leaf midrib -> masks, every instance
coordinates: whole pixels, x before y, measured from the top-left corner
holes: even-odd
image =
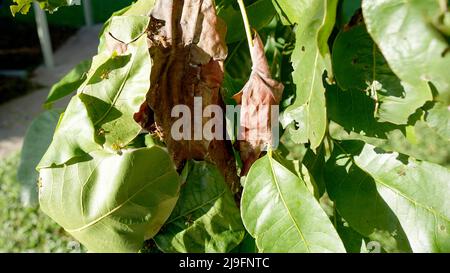
[[[87,224],[79,228],[73,229],[64,229],[68,232],[71,233],[83,231],[83,230],[88,228],[99,222],[105,218],[109,216],[129,202],[138,194],[148,187],[148,186],[152,185],[157,181],[163,178],[163,177],[172,173],[170,167],[165,173],[157,177],[150,182],[145,185],[140,189],[134,193],[128,198],[123,202],[102,216],[98,218],[93,220]]]
[[[289,216],[293,222],[302,240],[303,241],[308,252],[311,253],[311,250],[305,238],[303,233],[300,228],[296,220],[293,216],[286,202],[279,186],[279,182],[275,175],[275,174],[271,158],[268,158],[271,173],[274,183],[276,186],[281,199],[283,204],[287,211]]]
[[[128,79],[129,78],[131,69],[134,67],[134,63],[137,53],[137,52],[134,52],[134,54],[132,54],[133,59],[132,57],[131,63],[123,80],[116,95],[111,103],[108,107],[107,111],[94,123],[94,127],[96,126],[104,120],[108,115],[112,109],[116,104],[118,99],[119,98]],[[136,49],[136,51],[138,50],[138,46]]]
[[[216,196],[215,196],[209,200],[200,205],[195,207],[176,217],[168,221],[167,221],[166,225],[167,225],[174,222],[179,219],[193,213],[193,212],[202,208],[216,200],[220,198],[225,194],[226,190],[225,189],[221,192]]]

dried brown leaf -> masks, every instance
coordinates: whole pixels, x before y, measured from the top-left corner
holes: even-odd
[[[256,32],[253,42],[253,46],[251,49],[251,56],[253,64],[252,68],[252,72],[248,81],[242,90],[233,97],[239,105],[241,103],[240,124],[239,149],[243,163],[242,175],[246,175],[254,161],[258,159],[264,147],[272,143],[272,129],[271,127],[272,105],[278,105],[281,99],[284,88],[284,85],[271,78],[269,67],[264,52],[264,46],[258,34]]]
[[[145,128],[149,129],[152,121],[149,117],[154,113],[154,120],[157,127],[163,132],[165,142],[176,164],[180,167],[189,159],[212,161],[223,173],[229,183],[235,183],[237,179],[234,159],[230,152],[229,142],[221,140],[174,140],[170,133],[173,124],[178,118],[171,117],[171,111],[175,105],[187,105],[194,114],[194,97],[202,97],[203,108],[209,105],[220,105],[223,109],[223,103],[219,92],[224,77],[223,62],[227,55],[227,48],[225,40],[226,30],[226,25],[216,14],[213,0],[158,0],[150,16],[150,29],[148,33],[148,44],[153,63],[151,74],[151,88],[148,93],[147,100],[149,108],[144,105],[134,118]],[[202,118],[203,126],[210,118]],[[194,122],[192,118],[192,132]]]

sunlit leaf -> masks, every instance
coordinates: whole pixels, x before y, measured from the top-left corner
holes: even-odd
[[[261,252],[345,252],[345,249],[336,231],[327,216],[301,179],[270,157],[266,156],[255,162],[250,170],[245,183],[241,204],[241,212],[245,227],[250,234],[255,237],[258,248]]]
[[[124,151],[121,155],[108,153],[103,151],[97,151],[85,156],[84,161],[73,164],[69,163],[61,167],[45,168],[40,170],[40,178],[39,199],[42,210],[91,251],[98,252],[137,252],[143,245],[144,240],[151,238],[156,234],[170,215],[178,199],[180,180],[172,162],[167,152],[157,146]]]

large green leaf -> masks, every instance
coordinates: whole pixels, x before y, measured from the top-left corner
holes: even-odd
[[[336,143],[331,157],[327,162],[324,174],[328,193],[331,198],[335,203],[337,211],[343,217],[350,227],[365,237],[367,237],[379,243],[388,252],[410,252],[411,250],[405,234],[397,218],[390,208],[383,200],[377,191],[376,185],[373,179],[366,173],[353,163],[353,154],[357,154],[365,143],[358,141],[345,141],[341,143]]]
[[[341,31],[334,42],[333,51],[333,68],[337,82],[343,90],[353,89],[361,92],[365,92],[375,100],[377,105],[375,109],[375,114],[381,122],[388,122],[396,124],[406,124],[410,115],[412,115],[417,109],[425,104],[427,100],[432,100],[432,95],[429,86],[425,83],[418,85],[412,85],[407,82],[402,82],[392,71],[368,33],[364,25],[359,25],[346,31]]]
[[[91,62],[90,60],[84,61],[80,63],[76,66],[66,75],[57,83],[53,85],[47,97],[45,104],[50,105],[56,101],[76,91],[86,79],[89,70],[91,66]]]
[[[433,23],[445,12],[446,5],[440,5],[441,0],[364,0],[362,5],[364,18],[369,32],[377,44],[395,74],[404,82],[415,87],[426,86],[428,81],[434,84],[439,92],[448,94],[450,90],[450,79],[449,74],[450,56],[447,52],[449,45],[445,35],[439,31]]]
[[[219,170],[214,166],[205,162],[200,162],[190,161],[186,171],[188,172],[186,182],[181,191],[179,200],[172,214],[161,231],[155,238],[158,247],[165,252],[199,253],[222,252],[229,252],[238,245],[243,239],[245,231],[241,221],[239,211],[235,203],[233,196]]]
[[[74,5],[78,5],[80,4],[80,0],[36,0],[42,8],[48,11],[52,12],[56,11],[59,7],[64,6]],[[16,13],[27,14],[30,8],[33,1],[34,0],[13,0],[14,5],[9,6],[12,13],[14,17]]]
[[[158,231],[167,219],[175,205],[179,194],[180,180],[168,153],[157,145],[150,148],[123,151],[121,155],[98,151],[93,152],[84,158],[84,161],[73,164],[69,163],[61,167],[45,168],[40,170],[40,180],[39,199],[42,210],[91,251],[98,252],[137,252],[143,245],[144,240],[153,237]]]
[[[355,163],[363,170],[373,177],[379,194],[397,216],[408,238],[414,252],[450,252],[450,170],[435,164],[417,161],[411,158],[407,158],[397,153],[387,153],[370,145],[366,145],[359,156],[355,157]]]
[[[309,191],[303,181],[269,156],[265,156],[254,163],[247,177],[241,202],[241,212],[245,227],[252,236],[256,238],[258,249],[262,252],[345,252],[345,249],[336,231],[325,213],[321,208],[319,204]]]
[[[21,185],[21,201],[25,206],[34,205],[38,202],[38,192],[37,188],[38,174],[36,167],[47,149],[51,142],[54,131],[62,111],[57,109],[53,109],[42,113],[34,119],[27,131],[24,139],[24,143],[22,147],[20,164],[18,170],[17,177]]]
[[[134,121],[133,114],[138,111],[140,106],[145,100],[145,96],[149,89],[150,83],[149,71],[152,67],[145,36],[141,36],[138,40],[128,45],[128,49],[125,55],[115,56],[105,50],[93,58],[91,69],[86,80],[79,89],[78,93],[71,101],[55,133],[52,143],[38,167],[47,167],[53,164],[60,165],[75,157],[79,157],[98,149],[105,148],[109,150],[117,151],[124,147],[137,136],[141,129],[140,125]]]
[[[310,142],[312,149],[318,148],[325,134],[327,123],[325,97],[325,88],[323,84],[323,78],[326,70],[328,78],[332,78],[331,61],[328,45],[328,40],[334,25],[336,13],[337,0],[302,0],[298,1],[282,0],[274,0],[283,13],[279,16],[284,16],[288,18],[291,23],[297,23],[296,32],[296,45],[292,56],[293,68],[294,66],[293,78],[297,89],[295,102],[291,106],[287,108],[284,114],[283,123],[284,127],[292,122],[296,123],[299,142],[303,143]]]

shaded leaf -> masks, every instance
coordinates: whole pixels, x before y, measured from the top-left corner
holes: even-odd
[[[269,156],[265,156],[257,161],[253,165],[247,177],[241,202],[241,212],[245,227],[250,234],[256,238],[256,243],[260,252],[345,252],[345,249],[336,231],[325,213],[309,191],[303,181]]]
[[[336,222],[336,229],[340,237],[343,242],[348,253],[365,253],[366,251],[365,247],[366,241],[370,241],[370,239],[364,237],[360,234],[350,227],[348,223],[337,214],[338,219]]]
[[[394,213],[385,202],[377,191],[376,183],[370,176],[353,163],[353,154],[357,154],[365,143],[358,141],[346,141],[341,143],[335,143],[335,147],[331,158],[327,161],[324,175],[328,193],[331,199],[335,202],[336,208],[339,213],[345,220],[351,228],[359,233],[363,236],[380,243],[381,246],[388,252],[410,252],[411,250],[404,231],[399,221]]]
[[[39,199],[42,210],[91,251],[98,252],[137,252],[143,245],[144,240],[151,238],[156,234],[170,215],[178,199],[180,183],[179,177],[167,152],[156,146],[149,148],[123,151],[122,155],[112,154],[102,151],[94,151],[82,161],[75,164],[67,164],[61,167],[40,169],[40,180]]]
[[[402,82],[392,71],[376,45],[368,34],[364,25],[357,25],[345,31],[341,31],[334,42],[333,51],[333,68],[335,72],[336,81],[343,90],[353,89],[364,92],[374,100],[376,105],[374,113],[380,122],[388,122],[396,124],[406,124],[409,118],[417,109],[425,104],[427,100],[432,100],[432,95],[429,87],[426,83],[419,85],[412,85],[407,82]]]
[[[365,137],[369,138],[387,139],[389,132],[403,127],[386,122],[381,122],[374,117],[375,105],[376,103],[360,90],[351,88],[345,91],[341,90],[336,84],[332,86],[328,86],[326,95],[327,101],[328,117],[334,122],[344,128],[347,133],[353,132]],[[340,138],[336,135],[331,135],[335,138]]]
[[[361,0],[341,0],[338,5],[336,23],[339,28],[342,29],[348,24],[354,23],[352,21],[352,19],[361,7]]]
[[[86,79],[89,70],[91,66],[91,61],[87,60],[80,63],[76,66],[66,75],[57,83],[53,85],[46,99],[45,104],[50,105],[55,102],[64,97],[76,91]]]
[[[34,206],[38,201],[38,172],[35,170],[38,164],[51,142],[54,131],[59,119],[62,110],[58,109],[55,109],[44,112],[35,118],[27,130],[22,148],[20,164],[18,170],[17,177],[21,185],[21,201],[24,206]]]
[[[408,238],[414,252],[450,252],[450,201],[448,197],[450,192],[450,171],[444,167],[434,164],[403,157],[397,153],[387,153],[367,144],[359,155],[355,157],[355,163],[363,170],[373,177],[379,194],[397,216]]]
[[[245,40],[245,35],[244,26],[240,11],[236,9],[231,5],[227,5],[226,7],[218,10],[218,16],[222,18],[226,22],[228,30],[233,30],[228,32],[226,38],[226,42],[230,44],[238,41]],[[258,0],[245,7],[247,11],[248,16],[251,20],[252,27],[257,31],[268,25],[276,14],[276,10],[274,8],[271,0]]]
[[[232,253],[258,253],[259,251],[256,245],[255,239],[248,233],[246,231],[244,238],[240,244],[235,248],[230,252]]]
[[[439,136],[438,131],[444,134],[447,127],[446,114],[446,109],[442,105],[433,103],[428,103],[419,111],[410,118],[413,125],[408,127],[396,125],[386,122],[379,122],[374,118],[373,113],[375,106],[375,102],[359,90],[351,89],[343,92],[337,85],[327,87],[327,101],[328,115],[330,120],[329,130],[330,134],[334,139],[341,140],[360,140],[388,151],[395,151],[412,156],[417,159],[429,161],[443,165],[448,165],[448,155],[450,151],[448,143],[444,139]],[[417,139],[416,143],[412,143],[407,138],[411,131],[417,135]],[[427,114],[428,111],[433,114]],[[417,120],[420,118],[424,120]]]
[[[236,205],[232,194],[226,184],[223,177],[218,169],[209,163],[203,162],[190,161],[186,182],[182,188],[179,200],[172,214],[161,231],[154,239],[160,249],[166,252],[198,253],[225,252],[229,252],[241,242],[244,236],[245,231],[241,221],[239,211]]]

